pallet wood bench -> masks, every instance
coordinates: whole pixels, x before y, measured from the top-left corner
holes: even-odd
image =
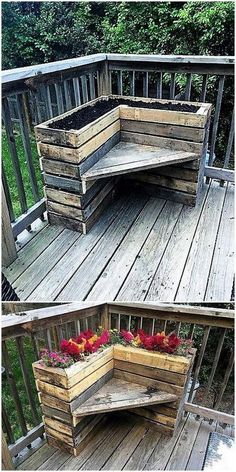
[[[113,411],[126,410],[126,414],[133,416],[164,434],[172,435],[176,429],[183,413],[183,405],[195,354],[195,350],[187,357],[164,354],[126,346],[115,345],[89,356],[84,362],[80,361],[66,369],[62,369],[43,366],[39,361],[33,364],[34,375],[44,418],[46,436],[49,444],[75,455],[79,454],[79,444],[100,420],[104,414]]]
[[[200,194],[203,181],[205,158],[207,147],[211,108],[210,104],[115,96],[114,95],[101,97],[35,127],[36,136],[45,186],[44,190],[50,223],[63,225],[70,229],[79,231],[85,234],[99,218],[101,214],[114,197],[118,180],[124,178],[161,198],[165,198],[193,206]]]

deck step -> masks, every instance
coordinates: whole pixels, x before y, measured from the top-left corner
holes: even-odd
[[[177,400],[177,396],[176,395],[161,391],[154,388],[145,387],[138,384],[118,379],[112,378],[92,396],[73,412],[73,416],[77,417],[108,412],[141,407],[149,405],[167,403],[173,402]]]
[[[198,155],[192,152],[181,151],[153,146],[139,144],[120,141],[117,145],[116,145],[95,164],[87,171],[82,176],[82,180],[86,181],[99,179],[117,175],[125,174],[138,171],[145,169],[149,169],[164,166],[190,161],[198,158]]]

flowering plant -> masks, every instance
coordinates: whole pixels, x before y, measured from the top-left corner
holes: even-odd
[[[167,335],[164,331],[162,332],[151,335],[147,335],[143,330],[139,329],[136,333],[131,331],[123,330],[120,331],[116,329],[104,330],[100,327],[94,332],[91,330],[81,332],[79,336],[68,340],[62,339],[60,347],[62,352],[50,352],[46,350],[42,352],[42,360],[46,366],[59,367],[65,368],[89,355],[105,348],[108,346],[116,344],[129,345],[151,351],[157,351],[170,354],[187,355],[192,347],[192,341],[188,339],[183,339],[179,337],[174,333]]]
[[[44,349],[40,354],[42,363],[47,366],[52,367],[56,367],[65,368],[70,366],[74,363],[74,359],[69,355],[65,353],[60,352],[52,351],[51,352],[46,349]]]

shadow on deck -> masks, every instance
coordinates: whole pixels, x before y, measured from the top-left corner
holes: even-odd
[[[172,302],[230,301],[233,283],[233,230],[234,224],[233,215],[234,186],[230,184],[220,187],[219,182],[211,181],[211,185],[205,185],[202,193],[201,200],[195,208],[157,198],[148,197],[143,194],[134,194],[119,196],[105,212],[100,220],[86,236],[69,230],[39,222],[35,226],[31,234],[22,233],[18,241],[19,257],[4,272],[16,290],[21,300],[53,301],[94,300],[146,300]]]
[[[103,419],[81,443],[81,452],[77,458],[50,446],[43,440],[37,439],[32,448],[17,458],[15,462],[16,468],[22,470],[35,470],[39,469],[46,470],[131,470],[201,470],[203,465],[210,432],[217,431],[228,436],[234,436],[233,427],[228,426],[224,429],[216,422],[210,424],[202,419],[196,420],[194,416],[189,414],[180,424],[174,436],[170,438],[144,426],[141,422],[136,422],[120,414],[106,415]]]

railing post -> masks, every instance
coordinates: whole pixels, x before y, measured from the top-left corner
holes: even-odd
[[[2,185],[2,265],[7,267],[18,257],[17,254],[14,237],[9,214],[6,198],[4,190]]]
[[[109,95],[111,92],[110,88],[109,71],[108,62],[106,59],[102,64],[101,71],[100,69],[99,76],[99,94],[102,95]]]
[[[2,432],[2,470],[15,470],[12,460],[7,444],[3,431]]]

